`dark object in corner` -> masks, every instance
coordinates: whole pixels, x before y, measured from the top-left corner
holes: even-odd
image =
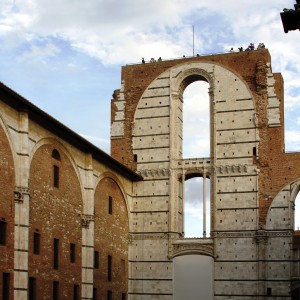
[[[286,33],[288,33],[288,31],[295,30],[300,30],[300,0],[296,0],[297,4],[294,5],[295,9],[296,10],[290,9],[283,9],[283,12],[280,13],[283,26],[285,34]]]

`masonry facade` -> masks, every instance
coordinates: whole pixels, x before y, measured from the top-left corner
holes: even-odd
[[[0,191],[1,195],[0,208],[0,298],[8,300],[20,299],[127,299],[128,257],[128,217],[127,202],[131,195],[132,182],[141,178],[106,154],[5,86],[0,84]]]
[[[129,247],[129,299],[174,299],[174,261],[178,256],[194,254],[211,258],[213,271],[211,296],[215,299],[261,299],[268,297],[275,299],[289,299],[297,293],[299,271],[297,265],[300,258],[295,256],[297,245],[293,243],[294,227],[294,201],[299,190],[300,164],[300,153],[284,153],[284,113],[283,80],[280,74],[272,72],[269,51],[260,50],[187,58],[160,62],[123,66],[121,90],[115,91],[112,102],[111,145],[112,156],[144,177],[143,181],[134,183],[133,196],[128,204],[130,213],[129,229],[131,240]],[[196,81],[205,81],[209,83],[210,112],[210,156],[205,158],[194,157],[182,159],[182,122],[183,92],[188,85]],[[183,226],[184,210],[184,181],[195,176],[210,178],[210,190],[211,234],[199,239],[185,239]]]
[[[294,231],[294,214],[295,200],[300,188],[300,153],[286,153],[284,147],[284,113],[283,80],[280,74],[272,72],[271,59],[267,49],[196,57],[125,66],[122,69],[122,86],[114,92],[111,107],[111,156],[100,150],[4,85],[0,84],[0,289],[2,299],[101,299],[116,300],[181,299],[174,283],[177,275],[176,261],[180,258],[197,256],[203,259],[206,276],[202,278],[208,290],[207,299],[299,299],[300,275],[300,251],[299,232]],[[209,83],[210,119],[210,157],[182,159],[183,93],[187,86],[196,81],[205,81]],[[210,179],[210,230],[202,238],[186,239],[184,232],[185,201],[184,197],[185,181],[194,177],[202,177],[204,188],[206,179]]]

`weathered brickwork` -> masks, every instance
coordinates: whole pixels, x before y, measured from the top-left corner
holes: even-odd
[[[2,278],[2,273],[10,274],[9,279],[9,285],[10,295],[14,294],[13,293],[13,272],[14,266],[13,262],[14,250],[14,203],[14,184],[15,180],[14,175],[14,169],[13,158],[10,146],[6,135],[2,126],[0,127],[0,188],[1,192],[0,211],[0,220],[6,227],[6,241],[5,245],[1,244],[0,247],[0,273]],[[3,281],[1,277],[0,285],[0,290],[3,291]],[[11,297],[7,300],[13,299],[12,295]],[[0,118],[0,124],[2,125],[2,122]]]
[[[113,300],[127,298],[128,266],[128,201],[132,193],[132,182],[142,178],[100,150],[40,110],[5,86],[0,84],[0,199],[1,240],[0,249],[0,297],[11,300],[53,299],[55,291],[60,299],[105,299],[110,292]],[[108,214],[107,197],[112,196],[112,214]],[[95,265],[94,254],[99,251],[99,266]],[[108,255],[112,265],[108,268]],[[1,226],[4,220],[7,227]],[[3,234],[7,237],[3,241]]]
[[[111,144],[112,156],[142,175],[144,180],[134,184],[134,196],[129,203],[131,210],[129,224],[132,242],[129,246],[129,294],[131,299],[177,299],[173,292],[173,258],[179,255],[194,253],[210,255],[214,258],[214,299],[260,299],[271,295],[276,299],[289,298],[296,286],[292,252],[292,236],[294,228],[294,202],[299,189],[300,169],[299,165],[300,153],[284,153],[284,111],[283,80],[280,74],[272,73],[270,56],[268,50],[258,50],[199,57],[195,57],[151,63],[123,66],[122,71],[122,85],[112,101]],[[182,159],[182,110],[183,92],[191,82],[202,80],[209,82],[211,157]],[[183,226],[184,204],[184,181],[192,176],[210,177],[211,238],[190,241],[184,238]]]

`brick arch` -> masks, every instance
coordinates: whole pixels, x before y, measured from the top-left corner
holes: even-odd
[[[129,225],[128,214],[124,191],[117,177],[109,172],[105,172],[100,178],[95,189],[94,202],[94,250],[98,253],[99,261],[99,267],[94,269],[94,288],[96,288],[99,296],[105,298],[107,290],[111,290],[116,297],[121,298],[122,293],[127,293],[128,267],[128,241]],[[108,270],[109,258],[107,257],[112,257],[111,264],[111,270]],[[108,279],[110,271],[111,271],[111,280]],[[112,210],[109,209],[110,203]]]
[[[31,154],[30,169],[30,206],[29,229],[29,276],[37,278],[37,298],[41,299],[47,296],[45,293],[52,289],[52,281],[59,281],[61,294],[71,297],[73,290],[75,284],[80,286],[81,280],[81,255],[82,239],[81,214],[83,210],[83,206],[81,186],[77,171],[72,160],[61,144],[54,139],[45,139],[39,143]],[[54,269],[53,253],[54,239],[57,239],[59,244],[58,259],[58,270]],[[58,163],[59,171],[59,186],[55,187],[53,183],[53,165]],[[40,254],[34,254],[34,233],[40,234]],[[70,243],[75,244],[75,262],[70,262]],[[52,156],[53,149],[58,149],[61,160],[57,163]]]
[[[15,215],[14,192],[14,188],[16,184],[15,165],[14,153],[11,141],[11,138],[1,115],[0,116],[0,216],[1,226],[6,227],[6,237],[4,243],[0,247],[0,274],[8,273],[10,277],[10,294],[13,294],[13,288],[14,258],[14,233],[15,229],[14,222]],[[2,282],[1,281],[0,286],[2,286]]]

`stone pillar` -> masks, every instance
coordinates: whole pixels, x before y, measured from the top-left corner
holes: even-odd
[[[205,239],[206,235],[206,173],[204,173],[203,176],[203,236]]]
[[[93,299],[93,295],[94,259],[94,195],[93,174],[93,170],[92,155],[87,153],[86,162],[86,168],[84,172],[85,179],[84,194],[83,213],[81,217],[82,221],[82,289],[81,293],[82,295],[82,299]]]
[[[29,204],[30,200],[29,187],[29,173],[30,169],[29,162],[28,125],[28,112],[20,112],[19,117],[18,143],[16,145],[17,152],[16,154],[17,158],[16,163],[16,185],[14,193],[15,207],[15,221],[14,244],[14,300],[28,300],[28,262],[29,240]]]

